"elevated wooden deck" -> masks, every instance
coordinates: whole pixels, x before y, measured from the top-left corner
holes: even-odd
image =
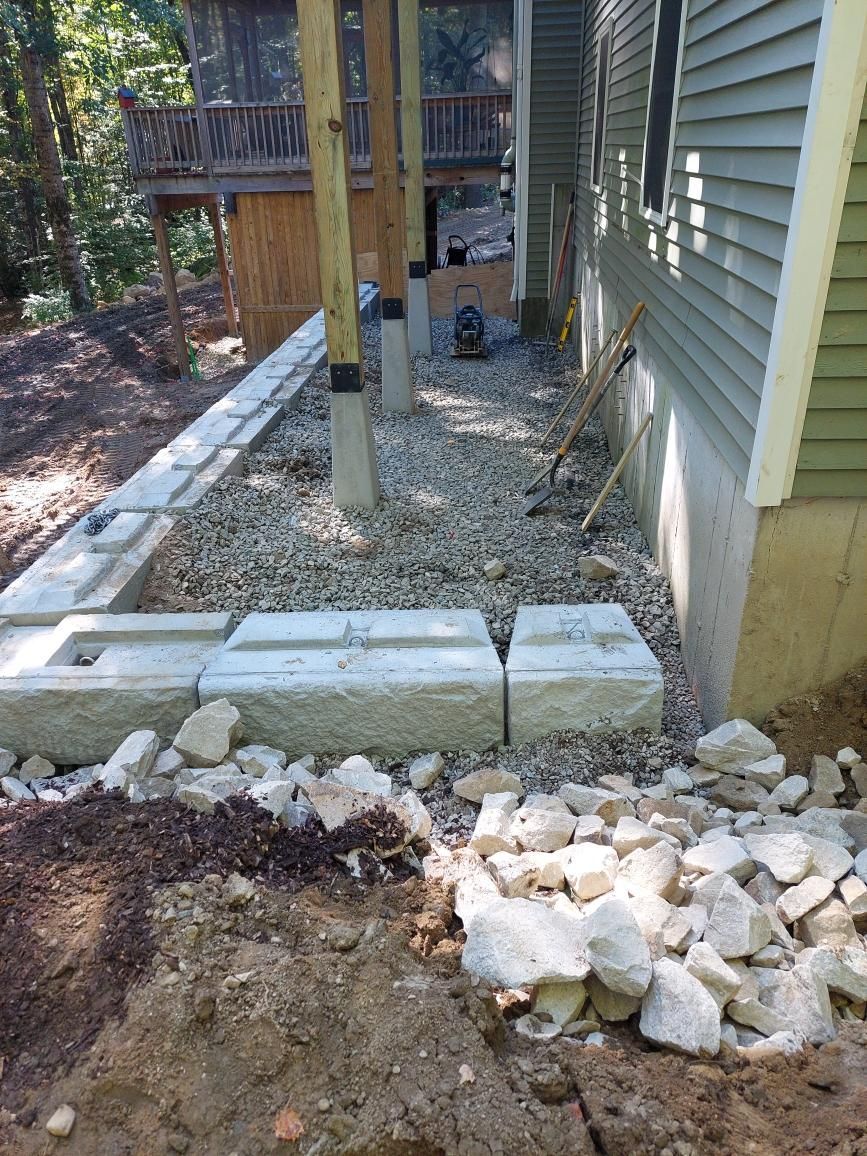
[[[259,103],[195,106],[137,107],[121,110],[133,177],[140,192],[152,194],[275,191],[310,188],[309,157],[303,102],[275,104]],[[511,130],[511,93],[505,91],[429,95],[422,99],[423,137],[427,185],[478,184],[496,180],[500,158],[508,147]],[[365,98],[347,100],[346,123],[354,187],[369,187],[371,163],[368,105]]]

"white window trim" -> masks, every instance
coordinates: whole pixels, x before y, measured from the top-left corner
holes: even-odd
[[[598,196],[604,189],[605,146],[607,131],[608,98],[610,89],[611,63],[613,55],[614,21],[611,17],[602,25],[596,45],[596,73],[594,80],[593,129],[590,158],[590,187]],[[605,86],[602,96],[601,142],[600,147],[600,184],[593,184],[593,160],[596,154],[598,99],[599,94],[598,85],[602,44],[607,31],[608,37],[608,57]]]
[[[639,203],[640,211],[643,218],[652,222],[663,228],[667,227],[670,212],[671,184],[681,84],[686,25],[689,4],[687,0],[683,0],[675,72],[675,77],[665,179],[663,189],[664,214],[645,206],[645,180],[647,160],[648,135],[650,123],[650,104],[652,93],[652,80],[654,72],[661,6],[664,0],[656,0],[647,110],[643,151]]]

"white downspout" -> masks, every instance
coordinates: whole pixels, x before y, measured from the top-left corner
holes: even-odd
[[[515,193],[515,264],[511,301],[522,301],[526,294],[526,245],[528,210],[529,136],[530,86],[532,55],[532,0],[515,0],[515,33],[517,45],[515,82],[516,106],[513,122],[516,126]]]

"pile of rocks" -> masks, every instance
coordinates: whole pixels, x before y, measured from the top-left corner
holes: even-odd
[[[867,767],[850,747],[831,758],[817,754],[808,777],[786,774],[785,759],[770,740],[744,720],[733,720],[700,739],[695,752],[699,761],[690,771],[668,768],[657,785],[639,789],[624,776],[602,775],[595,786],[565,782],[556,795],[524,795],[518,776],[493,768],[476,771],[453,784],[455,793],[482,805],[469,846],[453,852],[438,844],[424,862],[427,876],[454,889],[455,909],[467,931],[463,968],[500,988],[524,990],[532,1009],[515,1023],[519,1033],[546,1039],[561,1035],[602,1043],[602,1025],[635,1017],[644,1039],[695,1056],[713,1057],[722,1049],[758,1052],[824,1043],[834,1038],[836,1018],[865,1020],[867,994]],[[839,806],[841,796],[857,801],[852,808]]]
[[[0,788],[10,802],[36,801],[65,802],[100,784],[103,790],[121,791],[134,804],[171,797],[198,811],[212,814],[217,804],[239,794],[248,797],[288,827],[303,826],[316,814],[328,832],[377,808],[395,815],[407,835],[404,843],[381,854],[384,859],[418,839],[427,839],[432,829],[431,817],[414,789],[407,789],[398,795],[389,775],[376,771],[367,759],[357,754],[343,761],[339,767],[315,775],[315,758],[310,754],[290,764],[284,751],[257,744],[242,746],[243,726],[239,711],[223,698],[198,709],[184,723],[170,747],[160,752],[159,736],[149,729],[131,733],[106,763],[80,769],[66,776],[55,776],[55,766],[37,755],[27,760],[15,771],[15,754],[0,749]]]
[[[153,295],[164,291],[164,280],[161,272],[153,272],[148,275],[145,283],[138,283],[125,287],[120,303],[129,305]],[[178,288],[182,288],[197,283],[198,279],[194,273],[184,267],[175,272],[175,281]]]

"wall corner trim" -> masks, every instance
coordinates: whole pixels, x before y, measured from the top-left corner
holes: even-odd
[[[817,52],[765,376],[745,496],[753,506],[775,506],[790,495],[811,384],[823,314],[867,75],[867,4],[862,0],[824,0]]]

